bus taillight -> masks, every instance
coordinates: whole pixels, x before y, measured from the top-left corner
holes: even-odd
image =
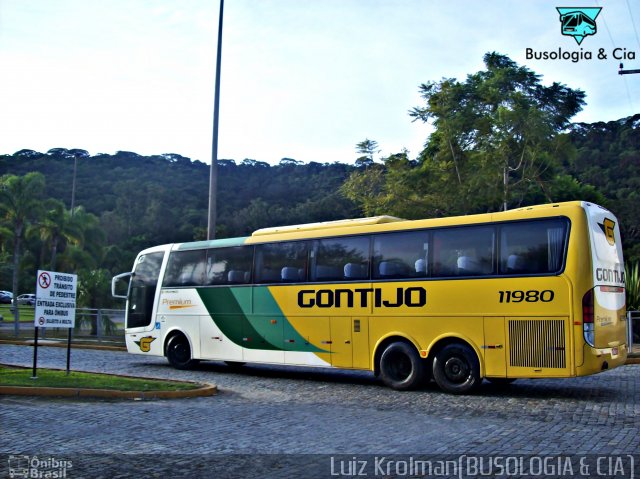
[[[593,348],[595,343],[594,338],[594,299],[593,290],[589,290],[583,297],[582,305],[583,315],[583,326],[584,338],[587,343]]]

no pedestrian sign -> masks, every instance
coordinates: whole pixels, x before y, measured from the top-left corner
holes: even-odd
[[[64,273],[39,270],[37,274],[37,284],[35,314],[34,323],[36,327],[46,327],[73,328],[75,324],[76,292],[77,286],[77,275]]]

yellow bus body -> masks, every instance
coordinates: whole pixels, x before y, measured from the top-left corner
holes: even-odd
[[[140,254],[212,250],[221,247],[245,247],[305,241],[310,244],[328,238],[364,238],[396,232],[437,231],[474,225],[495,228],[493,243],[506,250],[502,226],[559,217],[568,225],[561,269],[553,274],[499,274],[498,258],[492,257],[491,273],[472,276],[375,279],[372,274],[361,281],[314,281],[308,265],[300,267],[300,280],[287,283],[254,282],[261,259],[253,259],[253,280],[222,290],[223,286],[183,286],[165,281],[155,292],[150,324],[127,329],[127,343],[130,353],[169,355],[177,334],[186,337],[190,360],[202,359],[362,369],[380,372],[381,365],[395,375],[392,358],[403,364],[402,354],[415,354],[421,361],[409,358],[422,375],[434,373],[438,384],[443,373],[454,375],[477,363],[479,380],[548,377],[573,377],[593,374],[622,365],[627,357],[624,279],[619,227],[614,215],[599,206],[581,201],[521,208],[505,212],[449,218],[408,221],[385,217],[264,229],[245,239],[163,246]],[[160,279],[169,274],[168,253],[162,260]],[[472,387],[446,388],[451,392],[468,392]],[[441,354],[444,347],[454,344],[452,354]],[[310,263],[317,253],[308,253]],[[227,308],[222,298],[231,299]],[[436,241],[429,240],[432,250]]]

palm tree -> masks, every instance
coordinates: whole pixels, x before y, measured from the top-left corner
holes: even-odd
[[[89,269],[96,268],[102,263],[105,238],[104,233],[100,227],[98,218],[93,214],[86,211],[81,205],[73,209],[67,218],[68,222],[66,229],[66,245],[59,258],[60,267],[70,272],[82,269]]]
[[[32,172],[23,176],[7,175],[0,177],[0,220],[13,232],[13,270],[12,289],[15,299],[18,295],[19,271],[21,248],[26,229],[37,219],[41,211],[41,204],[40,199],[44,191],[45,179],[41,173]],[[14,306],[15,335],[19,335],[19,313],[18,308]]]
[[[57,252],[64,247],[63,242],[77,243],[82,241],[82,234],[81,227],[78,222],[73,219],[71,212],[65,209],[64,203],[58,200],[48,199],[45,203],[45,213],[34,229],[34,233],[39,235],[43,249],[48,245],[50,250],[50,263],[49,270],[56,271]],[[44,256],[41,261],[44,263]]]

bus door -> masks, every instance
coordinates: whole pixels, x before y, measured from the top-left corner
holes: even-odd
[[[130,279],[129,288],[127,296],[126,326],[126,340],[128,352],[141,352],[162,355],[162,346],[160,341],[156,341],[154,315],[158,282],[161,268],[165,253],[160,251],[139,256]]]
[[[201,355],[203,359],[218,359],[228,361],[243,361],[243,348],[245,344],[244,338],[248,320],[247,314],[251,311],[251,287],[214,287],[197,289],[197,293],[204,304],[207,314],[199,317],[199,331]],[[194,297],[194,304],[198,301]]]
[[[349,368],[353,367],[353,357],[352,328],[353,318],[349,317],[331,317],[331,362],[332,366]]]
[[[506,377],[506,364],[505,323],[505,317],[484,317],[484,344],[482,347],[484,357],[485,371],[485,376],[492,377]]]
[[[249,362],[261,362],[279,364],[284,363],[285,359],[283,346],[284,342],[284,328],[286,321],[281,308],[275,299],[269,287],[264,286],[250,288],[252,296],[252,313],[247,315],[248,320],[244,324],[242,340],[243,344],[243,360]]]
[[[331,348],[330,319],[326,316],[306,316],[302,317],[289,317],[284,326],[284,355],[286,364],[309,365],[318,365],[325,366],[329,365]]]
[[[359,316],[357,317],[331,317],[331,339],[332,365],[338,367],[370,369],[368,324],[368,317]]]
[[[213,316],[209,315],[199,317],[200,337],[200,348],[202,359],[216,359],[228,361],[243,361],[243,351],[241,346],[235,343],[243,337],[241,317],[239,315],[227,314],[217,314]]]
[[[244,327],[242,339],[243,343],[243,360],[250,362],[262,362],[279,364],[284,362],[284,351],[282,346],[284,342],[284,331],[285,319],[283,316],[275,315],[252,315],[248,322],[244,323]]]

